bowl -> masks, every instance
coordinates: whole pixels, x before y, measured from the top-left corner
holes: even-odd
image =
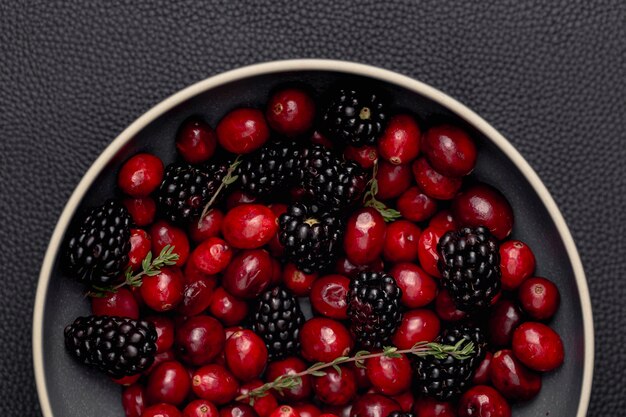
[[[63,276],[59,269],[59,248],[69,225],[77,210],[101,203],[114,192],[117,170],[125,160],[139,151],[151,152],[161,157],[167,165],[175,156],[173,139],[180,123],[190,115],[202,113],[213,127],[224,113],[241,104],[261,106],[272,88],[281,83],[297,81],[311,85],[318,91],[343,80],[356,78],[389,91],[398,107],[405,108],[426,119],[446,119],[465,127],[477,141],[480,152],[474,176],[494,185],[505,194],[513,206],[516,217],[513,236],[526,242],[533,248],[537,258],[537,275],[548,277],[558,284],[563,302],[551,325],[562,337],[566,351],[566,361],[560,369],[544,376],[542,392],[534,400],[514,406],[514,416],[584,417],[588,406],[592,378],[594,345],[590,299],[581,261],[570,233],[560,212],[551,196],[531,167],[506,139],[484,120],[462,104],[430,86],[397,73],[361,64],[328,60],[290,60],[253,65],[221,74],[197,83],[169,97],[140,117],[118,136],[97,159],[82,179],[63,210],[50,241],[40,274],[34,310],[33,337],[34,368],[41,407],[44,417],[123,416],[120,398],[120,388],[101,375],[78,364],[64,351],[63,328],[78,316],[90,314],[88,301],[84,299],[82,286]]]

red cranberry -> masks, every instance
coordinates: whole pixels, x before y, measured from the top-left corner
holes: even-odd
[[[214,275],[207,274],[198,269],[194,263],[190,262],[185,265],[183,277],[185,284],[191,283],[198,280],[203,279],[207,280],[211,284],[211,288],[213,288],[217,285],[218,277]]]
[[[213,280],[201,277],[188,279],[183,291],[183,299],[176,309],[177,312],[185,316],[194,316],[199,314],[206,310],[211,304],[213,296],[213,289],[217,283]]]
[[[241,330],[232,334],[225,343],[224,350],[226,362],[232,373],[240,380],[246,382],[259,377],[265,368],[268,357],[268,352],[264,342],[260,337],[250,330]]]
[[[163,363],[175,360],[176,358],[173,350],[167,350],[167,351],[155,354],[154,361],[150,367],[143,372],[143,375],[150,375],[154,369],[159,368],[157,367]]]
[[[226,369],[222,365],[211,364],[202,367],[195,371],[192,377],[192,387],[194,394],[201,398],[212,402],[219,405],[228,403],[236,397],[239,386],[234,376]]]
[[[347,355],[353,347],[353,341],[349,332],[343,324],[337,321],[325,318],[313,318],[304,323],[300,332],[300,336],[302,355],[307,361],[314,361],[329,362],[338,357]]]
[[[513,335],[512,345],[514,354],[523,364],[536,371],[546,372],[556,369],[563,363],[564,357],[564,348],[560,336],[553,330],[549,327],[541,323],[533,322],[527,322],[520,325],[515,331]]]
[[[280,284],[282,282],[283,272],[282,264],[275,258],[271,256],[272,270],[272,274],[270,278],[270,286],[276,286]]]
[[[159,274],[152,276],[143,276],[142,283],[140,290],[142,298],[147,306],[156,311],[166,311],[174,309],[183,299],[183,276],[181,270],[175,267],[165,267],[160,269]]]
[[[402,412],[406,413],[410,413],[413,408],[415,399],[410,389],[398,395],[392,396],[392,399],[397,402],[400,406]]]
[[[278,407],[278,403],[276,398],[272,392],[267,391],[264,396],[255,399],[254,404],[252,405],[254,409],[260,417],[267,417]],[[255,380],[241,386],[239,390],[238,394],[244,395],[249,393],[251,391],[262,386],[263,382],[259,380]]]
[[[301,372],[307,369],[308,366],[298,357],[288,357],[288,358],[270,363],[265,374],[266,381],[273,381],[282,375],[293,374]],[[311,376],[307,375],[302,377],[301,384],[293,388],[284,390],[281,392],[277,391],[276,395],[288,401],[302,401],[307,399],[311,396],[312,390],[312,383]]]
[[[477,152],[476,147],[473,141],[465,131],[457,127],[446,125],[441,125],[429,129],[425,134],[422,142],[423,150],[433,168],[445,175],[452,177],[460,177],[469,174],[475,167],[477,156]]]
[[[511,417],[511,409],[505,398],[496,390],[488,386],[483,385],[479,385],[471,388],[461,396],[459,403],[458,417]]]
[[[379,394],[365,394],[359,398],[354,402],[351,410],[350,417],[387,417],[392,411],[400,411],[400,407],[399,404],[390,398]]]
[[[490,373],[491,365],[493,356],[491,352],[486,352],[485,356],[476,369],[472,378],[472,383],[475,385],[487,385],[491,382]]]
[[[232,111],[225,116],[217,125],[217,138],[221,146],[229,152],[237,154],[246,154],[262,147],[269,138],[270,133],[262,111],[256,109],[246,108],[240,108]]]
[[[302,403],[294,405],[295,409],[300,416],[301,417],[321,417],[322,413],[320,409],[314,405],[309,403]]]
[[[129,259],[128,265],[133,271],[137,271],[141,266],[143,260],[151,250],[151,242],[150,237],[147,232],[142,229],[131,229],[131,234],[130,241],[131,247],[128,255]]]
[[[357,388],[354,372],[350,368],[342,366],[340,374],[334,369],[325,370],[326,375],[319,377],[315,377],[313,386],[316,396],[322,403],[336,406],[348,404],[356,396]]]
[[[362,272],[369,271],[382,272],[385,268],[383,261],[379,258],[375,259],[375,260],[368,264],[360,265],[356,265],[352,263],[347,257],[342,257],[337,260],[335,267],[335,272],[348,277],[353,278]]]
[[[320,414],[320,417],[340,417],[336,414],[332,413],[323,413],[325,414]],[[349,412],[348,414],[344,417],[348,417],[349,416]]]
[[[213,275],[222,272],[230,262],[233,252],[229,245],[222,239],[215,237],[211,237],[204,241],[191,253],[190,262],[194,264],[198,270],[206,274]]]
[[[118,187],[126,194],[133,197],[147,197],[158,188],[163,178],[164,172],[164,167],[162,161],[157,157],[153,155],[145,153],[141,153],[130,158],[121,168],[118,175]]]
[[[176,330],[176,345],[179,356],[187,363],[198,366],[210,363],[223,349],[225,341],[225,335],[223,327],[215,318],[202,315],[189,318]]]
[[[218,236],[221,232],[221,229],[224,217],[223,213],[218,209],[213,208],[206,213],[206,215],[199,220],[192,221],[189,228],[189,234],[191,238],[195,243],[199,243],[209,238]]]
[[[143,227],[151,224],[154,220],[156,213],[156,202],[150,197],[140,197],[138,198],[127,198],[122,201],[124,205],[127,209],[135,225],[139,227]]]
[[[357,265],[362,265],[370,263],[377,259],[382,252],[385,240],[386,227],[384,219],[378,211],[372,208],[365,208],[355,211],[347,222],[344,239],[344,248],[347,258],[353,263]]]
[[[376,195],[377,198],[383,200],[394,198],[399,196],[408,189],[411,185],[412,180],[411,175],[411,170],[409,165],[394,165],[385,161],[379,162],[376,178],[378,185],[378,192]]]
[[[306,92],[300,89],[292,88],[287,88],[275,92],[270,98],[267,104],[266,113],[266,117],[270,127],[280,134],[289,137],[294,137],[302,135],[311,129],[315,116],[315,103],[311,96]]]
[[[422,222],[434,215],[437,209],[437,201],[423,193],[417,186],[412,186],[402,193],[399,197],[396,203],[397,210],[401,213],[402,217],[413,222]]]
[[[181,229],[161,220],[157,222],[151,227],[150,234],[152,242],[153,256],[157,257],[165,246],[169,245],[174,247],[173,253],[179,254],[179,259],[177,260],[175,265],[180,266],[184,265],[189,255],[190,247],[186,233]]]
[[[530,400],[538,394],[541,388],[541,376],[529,370],[514,357],[512,350],[502,350],[495,353],[491,362],[490,371],[490,378],[493,385],[504,397],[510,400],[516,400],[523,401]]]
[[[438,335],[440,330],[440,322],[437,316],[431,310],[425,309],[416,309],[404,313],[398,328],[392,338],[393,344],[400,349],[409,349],[419,342],[425,341],[430,342],[434,341]]]
[[[120,288],[114,293],[109,292],[103,297],[91,297],[92,309],[93,315],[101,316],[106,315],[110,316],[127,317],[134,319],[139,319],[139,307],[131,291],[125,288]]]
[[[221,287],[219,287],[214,291],[210,307],[211,314],[222,322],[225,326],[232,326],[241,323],[246,318],[248,311],[248,303],[233,296]]]
[[[111,380],[115,383],[119,385],[126,386],[132,385],[138,382],[138,381],[142,376],[141,373],[129,376],[125,376],[121,378],[115,379],[116,378],[111,378]]]
[[[556,285],[551,281],[545,278],[537,277],[526,279],[521,285],[518,292],[518,296],[522,309],[532,318],[536,320],[546,320],[552,317],[558,309],[560,302],[560,294]]]
[[[459,225],[473,227],[484,226],[488,228],[494,236],[501,240],[507,237],[511,232],[514,220],[513,211],[511,206],[504,196],[496,189],[486,184],[476,184],[459,194],[454,200],[452,204],[452,212]]]
[[[407,164],[417,157],[420,151],[420,142],[421,134],[419,126],[412,116],[405,114],[400,114],[391,117],[383,134],[378,141],[378,149],[381,157],[395,165],[403,164]]]
[[[439,240],[446,232],[442,230],[430,227],[429,227],[423,231],[419,239],[418,258],[421,266],[429,275],[440,278],[442,278],[438,267],[439,253],[438,255],[437,245]]]
[[[165,352],[171,349],[174,343],[174,321],[167,317],[154,315],[144,318],[148,321],[152,323],[155,327],[157,334],[157,339],[156,343],[157,349],[157,353]]]
[[[142,417],[183,417],[181,413],[177,408],[170,404],[160,403],[147,408],[141,416]]]
[[[323,410],[323,414],[320,415],[320,417],[324,416],[325,417],[350,417],[352,407],[352,403],[344,406],[334,406],[326,405]]]
[[[257,197],[252,195],[244,192],[240,190],[236,190],[231,192],[226,199],[226,207],[227,211],[231,210],[236,207],[243,205],[254,203],[257,201]]]
[[[375,146],[368,145],[364,145],[359,147],[347,146],[344,151],[344,155],[345,159],[354,161],[360,165],[364,169],[371,169],[374,165],[378,159],[378,154],[377,150]]]
[[[197,164],[205,162],[211,158],[215,152],[217,141],[216,135],[212,128],[204,121],[196,117],[192,117],[183,122],[177,133],[176,140],[176,147],[178,152],[183,158],[183,159],[191,164]]]
[[[435,216],[433,216],[429,222],[429,227],[442,230],[449,231],[458,229],[458,226],[450,210],[448,209],[439,211]]]
[[[258,249],[242,251],[234,257],[224,273],[222,284],[225,289],[234,296],[245,299],[253,299],[263,292],[268,286],[271,280],[273,270],[271,257],[267,251]]]
[[[349,287],[350,280],[342,275],[328,275],[315,281],[312,286],[310,294],[310,301],[313,309],[318,313],[329,318],[340,320],[347,320],[347,294]]]
[[[406,307],[411,308],[422,307],[432,302],[435,298],[437,294],[437,284],[434,279],[419,267],[412,263],[398,263],[388,272],[395,280],[398,286],[402,291],[401,301]]]
[[[513,333],[517,327],[523,320],[522,313],[515,303],[507,299],[501,299],[491,308],[488,320],[489,336],[490,342],[496,346],[505,346],[509,345],[512,339]]]
[[[413,408],[413,413],[418,417],[457,417],[456,411],[452,403],[448,402],[440,401],[430,397],[421,397],[417,399]]]
[[[511,240],[501,244],[499,249],[500,259],[500,265],[502,281],[502,288],[505,290],[514,290],[526,279],[531,276],[535,268],[535,258],[530,248],[522,242],[517,240]]]
[[[270,414],[270,417],[300,417],[296,410],[292,407],[287,405],[282,405],[278,407]]]
[[[438,294],[435,300],[435,310],[437,314],[442,320],[449,321],[458,321],[463,319],[467,317],[467,313],[457,309],[454,301],[446,289],[442,289]]]
[[[219,412],[217,408],[213,403],[203,399],[191,401],[184,409],[183,412],[183,417],[219,417]]]
[[[232,245],[237,248],[246,249],[251,249],[258,248],[268,243],[276,233],[278,227],[276,216],[272,210],[265,206],[257,204],[244,204],[231,209],[226,215],[222,227],[222,233],[225,239]]]
[[[305,296],[309,295],[312,285],[319,275],[316,273],[307,274],[300,270],[292,263],[287,263],[282,272],[282,280],[285,286],[296,296]]]
[[[123,390],[122,397],[122,405],[125,412],[125,417],[141,417],[145,409],[146,405],[146,400],[143,386],[139,384],[134,384],[127,387]]]
[[[420,228],[413,223],[405,220],[398,220],[388,225],[386,232],[383,250],[383,256],[387,261],[394,262],[409,262],[417,259],[418,244],[418,240],[421,232]]]
[[[180,363],[176,361],[169,361],[161,364],[151,373],[148,379],[146,390],[147,398],[151,404],[160,403],[162,402],[175,405],[179,405],[186,399],[191,387],[189,375],[185,367]]]
[[[413,174],[416,182],[422,191],[429,197],[439,200],[450,200],[457,194],[462,184],[462,179],[445,176],[433,169],[426,159],[422,157],[415,161],[412,165]]]
[[[256,411],[250,406],[246,404],[240,403],[230,405],[220,410],[220,417],[258,417]]]
[[[412,378],[412,370],[410,361],[404,354],[400,354],[400,356],[396,358],[381,356],[366,360],[366,372],[374,388],[381,393],[390,396],[397,395],[409,389]]]
[[[283,256],[284,252],[284,246],[280,243],[279,236],[279,232],[278,230],[270,240],[268,244],[270,249],[270,253],[275,257],[279,257]],[[280,203],[275,203],[268,206],[273,212],[277,219],[279,219],[281,215],[287,211],[287,205]]]

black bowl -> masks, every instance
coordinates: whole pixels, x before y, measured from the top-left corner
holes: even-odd
[[[535,173],[508,141],[477,115],[456,101],[431,87],[395,73],[359,64],[320,60],[296,60],[275,62],[247,67],[213,77],[187,88],[162,102],[138,119],[107,148],[84,176],[62,213],[50,243],[42,268],[34,311],[33,347],[37,386],[44,417],[123,416],[119,387],[100,374],[76,363],[64,350],[63,328],[77,316],[90,314],[89,302],[83,298],[83,288],[63,275],[59,268],[59,247],[75,211],[101,203],[114,193],[117,172],[121,164],[137,151],[156,153],[166,164],[174,160],[175,152],[173,139],[180,123],[190,115],[201,114],[214,126],[227,111],[240,105],[262,106],[272,88],[286,82],[305,82],[321,92],[334,83],[357,79],[382,88],[391,94],[397,106],[408,109],[426,120],[446,119],[464,126],[477,139],[480,152],[474,176],[480,180],[493,184],[505,194],[513,206],[516,220],[512,236],[526,242],[532,247],[537,258],[537,275],[548,277],[557,283],[562,297],[561,308],[551,324],[563,339],[567,358],[560,369],[543,377],[543,390],[535,400],[514,406],[514,417],[583,417],[586,413],[590,393],[593,365],[593,335],[590,300],[582,266],[571,236],[555,203]]]

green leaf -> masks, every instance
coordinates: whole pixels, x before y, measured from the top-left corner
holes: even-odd
[[[316,371],[312,371],[311,370],[310,375],[317,377],[321,377],[327,375],[327,373],[323,371],[317,370]]]
[[[342,371],[340,367],[336,364],[333,364],[332,366],[333,368],[338,374],[340,376],[342,375]]]

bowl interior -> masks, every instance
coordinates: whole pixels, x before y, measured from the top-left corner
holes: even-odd
[[[582,308],[574,273],[562,239],[544,204],[515,164],[496,146],[459,116],[426,97],[386,82],[328,71],[297,71],[258,75],[228,83],[200,94],[175,107],[153,121],[130,140],[97,177],[83,199],[77,213],[82,209],[101,203],[114,194],[116,174],[121,164],[136,152],[142,151],[156,154],[167,164],[175,158],[174,140],[175,132],[182,121],[190,115],[202,115],[214,126],[228,110],[240,105],[262,106],[272,88],[284,82],[303,82],[312,86],[319,93],[336,83],[348,80],[355,80],[382,88],[390,93],[396,106],[411,111],[426,123],[443,119],[465,126],[476,138],[480,152],[474,177],[494,185],[506,195],[514,208],[515,222],[513,236],[526,242],[532,247],[537,258],[537,275],[547,277],[556,282],[561,292],[562,304],[552,325],[562,337],[566,351],[566,361],[558,371],[544,376],[542,392],[535,400],[514,407],[516,417],[546,416],[555,417],[570,417],[576,415],[583,381],[584,343]],[[90,314],[89,302],[82,295],[84,289],[60,272],[58,260],[53,267],[44,307],[43,336],[44,375],[53,414],[57,417],[79,417],[86,416],[118,417],[124,415],[120,402],[120,388],[95,371],[91,371],[73,361],[64,349],[63,328],[78,316]]]

